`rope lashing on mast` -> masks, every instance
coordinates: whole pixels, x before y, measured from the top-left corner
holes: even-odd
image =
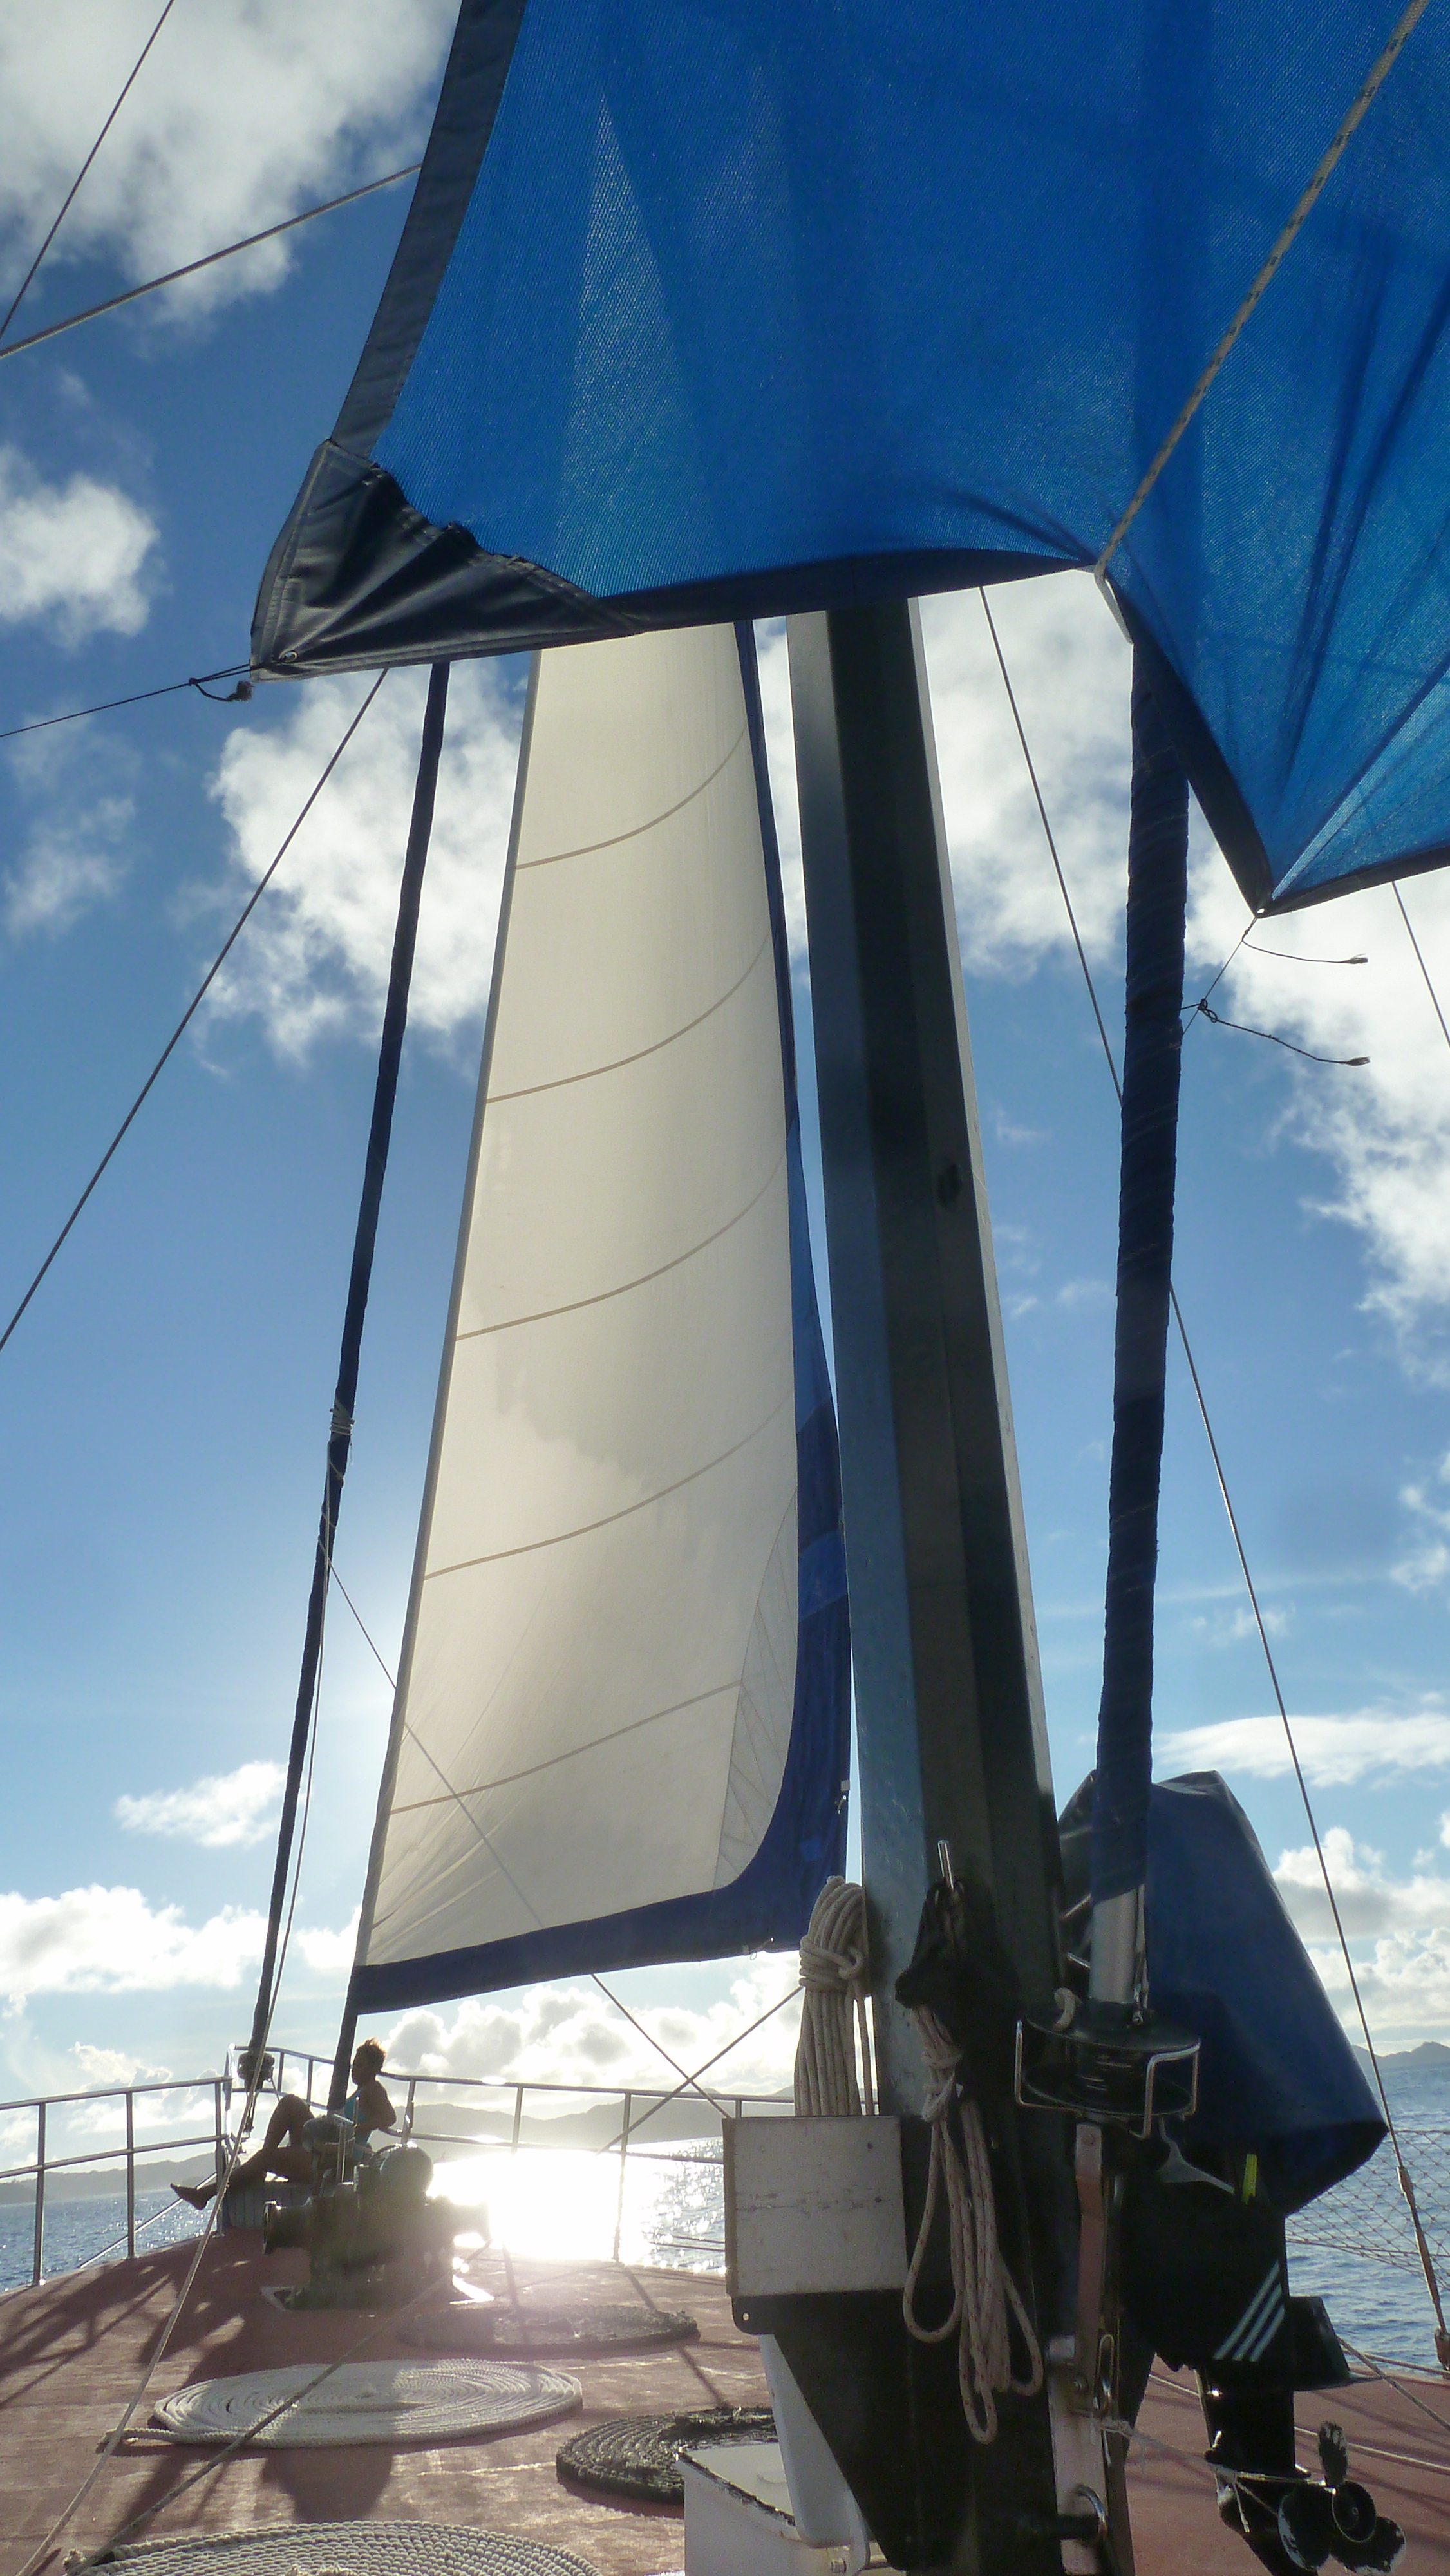
[[[865,1899],[862,1887],[835,1876],[828,1878],[817,1899],[800,1950],[800,1979],[803,1992],[802,2018],[794,2069],[794,2106],[797,2116],[859,2116],[875,2114],[867,2014],[867,1949]],[[861,2076],[858,2082],[856,2053],[859,2036]]]
[[[957,2333],[959,2387],[968,2431],[979,2446],[991,2445],[998,2433],[997,2395],[1036,2395],[1043,2383],[1042,2354],[1030,2317],[1000,2249],[991,2167],[980,2109],[975,2099],[958,2097],[962,2055],[943,2021],[924,2005],[915,2014],[927,2064],[929,2088],[922,2110],[931,2134],[929,2174],[922,2219],[901,2297],[907,2332],[919,2343],[940,2343]],[[939,2195],[944,2192],[948,2217],[953,2303],[946,2321],[933,2328],[919,2322],[915,2301]],[[1017,2324],[1027,2357],[1026,2376],[1014,2372],[1009,2309]],[[959,2108],[960,2148],[953,2127],[953,2107]]]

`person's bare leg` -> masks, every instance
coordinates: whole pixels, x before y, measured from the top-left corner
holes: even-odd
[[[306,2184],[312,2177],[311,2157],[303,2139],[303,2130],[311,2114],[302,2098],[288,2094],[279,2101],[271,2114],[261,2147],[236,2166],[230,2187],[248,2187],[274,2173],[286,2180]],[[207,2206],[219,2187],[216,2178],[203,2185],[173,2184],[173,2191],[191,2206],[200,2209]]]

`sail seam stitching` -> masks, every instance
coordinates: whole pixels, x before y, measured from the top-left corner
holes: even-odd
[[[617,847],[629,841],[638,839],[681,812],[705,793],[721,775],[747,738],[747,728],[743,726],[735,740],[712,771],[676,803],[627,830],[592,843],[546,854],[535,859],[517,861],[517,872],[557,864]]]
[[[557,1307],[508,1318],[493,1324],[466,1329],[455,1336],[455,1347],[461,1342],[527,1326],[602,1304],[661,1278],[720,1241],[749,1216],[771,1190],[785,1164],[787,1149],[785,1145],[760,1189],[717,1230],[653,1270],[590,1296]]]
[[[660,1039],[630,1054],[554,1080],[489,1094],[488,1106],[533,1097],[604,1076],[628,1067],[666,1049],[704,1024],[740,992],[771,947],[771,936],[769,930],[755,954],[735,982],[701,1012]]]
[[[558,1765],[607,1746],[632,1733],[742,1688],[738,1680],[727,1681],[636,1719],[522,1769],[476,1785],[465,1791],[450,1784],[431,1753],[427,1757],[444,1780],[449,1796],[394,1803],[392,1814],[413,1813],[486,1795],[495,1790],[520,1783]],[[424,1752],[428,1751],[408,1725],[406,1731]]]
[[[644,1496],[619,1511],[604,1515],[594,1521],[512,1548],[482,1554],[476,1557],[428,1570],[424,1581],[537,1552],[617,1524],[692,1484],[744,1450],[768,1431],[791,1399],[783,1396],[766,1417],[736,1442],[679,1479]]]

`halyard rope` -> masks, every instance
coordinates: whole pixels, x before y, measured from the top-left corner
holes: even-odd
[[[797,2116],[858,2116],[875,2113],[866,2006],[867,1953],[864,1891],[860,1886],[833,1875],[818,1896],[800,1950],[800,1980],[803,1991],[802,2017],[794,2070],[794,2106]],[[859,2033],[861,2076],[857,2077],[856,2044]]]
[[[991,2444],[999,2431],[995,2398],[1002,2393],[1035,2394],[1044,2382],[1041,2351],[1022,2298],[1000,2253],[991,2170],[979,2106],[968,2098],[959,2104],[964,2154],[957,2146],[950,2119],[957,2093],[960,2053],[945,2025],[926,2007],[915,2012],[931,2088],[922,2109],[931,2131],[930,2166],[922,2220],[903,2291],[903,2316],[909,2334],[920,2343],[938,2343],[957,2332],[959,2387],[969,2433],[979,2445]],[[948,2318],[936,2328],[923,2326],[916,2315],[915,2300],[939,2192],[944,2190],[948,2215],[953,2302]],[[1008,2308],[1016,2319],[1029,2361],[1025,2377],[1013,2370]]]
[[[1093,573],[1100,587],[1106,588],[1107,565],[1141,509],[1322,192],[1353,135],[1369,109],[1430,0],[1410,0],[1242,302],[1193,387],[1096,562]]]

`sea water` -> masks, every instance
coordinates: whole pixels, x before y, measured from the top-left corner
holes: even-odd
[[[718,2143],[703,2139],[629,2154],[621,2183],[619,2157],[575,2148],[501,2147],[439,2165],[438,2185],[465,2210],[486,2210],[491,2240],[521,2254],[576,2259],[608,2257],[617,2241],[625,2262],[718,2273],[724,2262],[723,2192]],[[1342,2338],[1377,2359],[1434,2367],[1433,2314],[1388,2143],[1360,2172],[1289,2222],[1292,2288],[1323,2295]],[[1450,2303],[1450,2070],[1391,2068],[1387,2078],[1390,2100],[1443,2295]],[[47,2200],[42,2271],[46,2278],[125,2251],[126,2204],[120,2195],[78,2200]],[[167,2191],[137,2192],[137,2251],[192,2237],[202,2221]],[[0,2290],[30,2282],[33,2259],[33,2209],[22,2204],[0,2207]]]

